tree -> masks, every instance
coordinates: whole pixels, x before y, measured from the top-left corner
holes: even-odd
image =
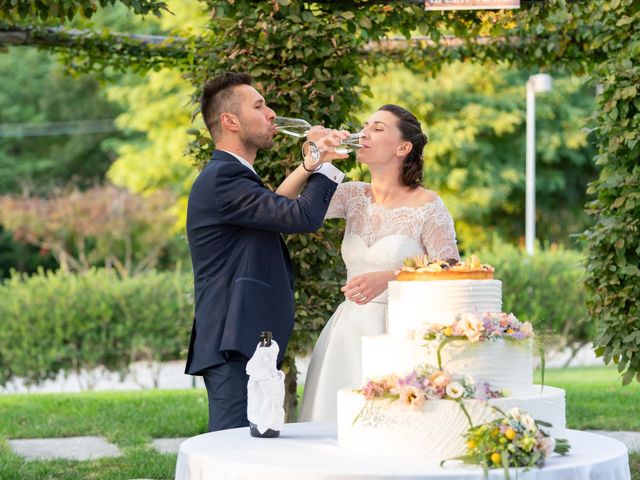
[[[15,135],[2,138],[0,145],[0,192],[19,192],[22,185],[27,184],[44,191],[72,180],[91,183],[104,177],[112,159],[109,153],[102,148],[102,141],[117,134],[112,121],[119,112],[117,106],[107,100],[96,79],[91,76],[84,76],[74,79],[64,73],[63,68],[47,54],[31,48],[13,48],[0,57],[0,76],[4,79],[0,91],[0,124],[20,124],[29,126],[10,129],[6,126],[0,130],[1,135]],[[74,131],[85,132],[81,134],[68,135]],[[59,128],[67,134],[57,134]],[[36,128],[40,124],[45,128]]]
[[[529,72],[513,69],[503,63],[490,69],[474,63],[453,63],[445,66],[436,74],[427,78],[397,66],[389,66],[384,73],[371,77],[372,98],[367,100],[366,110],[371,111],[385,103],[398,103],[411,109],[422,122],[430,140],[425,151],[425,183],[443,196],[455,220],[458,239],[464,249],[478,249],[490,243],[492,234],[517,245],[524,232],[525,136],[525,83]],[[537,101],[537,182],[538,237],[548,242],[572,244],[576,241],[568,236],[583,231],[587,225],[587,216],[581,211],[586,199],[586,184],[595,178],[595,167],[591,159],[596,152],[588,143],[584,126],[595,105],[593,92],[577,77],[558,74],[554,76],[554,89],[552,93],[539,97]]]
[[[93,266],[100,264],[115,269],[123,278],[139,274],[154,268],[170,237],[167,232],[176,220],[166,213],[167,192],[157,192],[151,196],[142,198],[112,187],[96,187],[85,191],[57,192],[48,198],[37,197],[26,194],[22,197],[12,196],[0,196],[0,223],[11,232],[16,241],[34,245],[53,254],[63,272],[86,272]]]
[[[177,220],[175,230],[183,233],[185,225],[187,196],[197,173],[192,160],[185,153],[191,139],[188,132],[192,125],[194,106],[190,101],[192,86],[177,70],[166,68],[148,74],[143,83],[112,85],[108,88],[109,99],[120,104],[125,111],[117,117],[117,123],[121,128],[141,133],[136,142],[126,138],[114,143],[118,157],[108,172],[108,178],[116,185],[124,187],[135,193],[148,194],[160,189],[169,189],[177,195],[177,202],[168,207]],[[169,6],[176,15],[161,15],[158,24],[161,32],[179,32],[182,36],[202,28],[206,21],[201,3],[193,0],[178,4],[170,2]]]

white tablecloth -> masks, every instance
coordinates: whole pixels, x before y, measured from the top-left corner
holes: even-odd
[[[339,447],[337,443],[335,423],[287,423],[278,439],[251,438],[248,427],[205,434],[190,438],[181,444],[176,467],[176,480],[202,480],[235,479],[259,480],[374,479],[483,479],[482,469],[456,463],[440,468],[437,461],[419,460],[367,455],[352,453]],[[616,440],[591,433],[567,430],[567,437],[571,445],[571,454],[564,457],[556,455],[550,456],[544,469],[519,470],[517,478],[521,480],[629,480],[628,452],[625,445]],[[503,479],[505,474],[500,470],[492,470],[489,479]],[[516,478],[514,469],[512,478]]]

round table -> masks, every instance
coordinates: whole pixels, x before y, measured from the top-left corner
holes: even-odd
[[[252,480],[317,479],[426,479],[433,480],[469,479],[480,480],[484,478],[481,468],[452,462],[441,468],[438,461],[367,455],[350,452],[338,446],[336,436],[336,423],[296,423],[286,424],[278,439],[251,438],[247,427],[204,434],[186,440],[180,446],[176,468],[176,480],[248,479]],[[567,438],[571,445],[570,456],[551,455],[543,469],[518,470],[519,480],[630,480],[627,448],[623,443],[611,438],[591,433],[572,430],[567,430]],[[489,479],[503,479],[503,470],[491,470]],[[512,469],[512,479],[516,472]]]

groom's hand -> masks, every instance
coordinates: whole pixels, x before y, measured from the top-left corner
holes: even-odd
[[[307,140],[308,140],[316,144],[321,153],[320,160],[323,164],[338,159],[343,159],[348,158],[348,155],[336,153],[333,148],[339,145],[341,141],[349,136],[350,132],[346,130],[340,130],[330,129],[319,125],[311,128],[307,134]]]
[[[371,272],[352,277],[341,289],[347,299],[360,305],[364,305],[384,292],[388,286],[388,282],[395,279],[395,273],[391,271],[380,271],[378,272]]]

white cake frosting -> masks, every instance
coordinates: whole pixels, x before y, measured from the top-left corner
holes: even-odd
[[[338,392],[338,440],[340,446],[353,451],[393,456],[408,457],[451,458],[466,453],[463,435],[469,428],[469,423],[458,403],[450,400],[426,400],[419,410],[386,400],[367,401],[363,396],[350,389],[343,389]],[[527,394],[482,402],[477,400],[465,400],[464,404],[475,426],[499,416],[488,404],[497,406],[504,411],[516,406],[530,414],[534,419],[549,422],[554,426],[549,431],[555,438],[565,437],[565,392],[561,388],[532,386]]]
[[[451,342],[444,346],[441,352],[442,364],[449,373],[457,377],[468,376],[477,383],[484,382],[488,383],[496,390],[509,389],[513,395],[530,390],[533,380],[533,368],[532,343],[530,339],[519,341],[498,339],[491,341],[473,343],[466,341]],[[436,366],[438,341],[407,340],[384,335],[362,337],[362,384],[371,378],[378,378],[391,374],[404,375],[409,373],[418,365],[426,363]]]
[[[391,336],[397,338],[406,338],[423,323],[433,323],[447,325],[453,322],[456,314],[466,312],[502,312],[502,282],[498,280],[444,280],[442,281],[391,281],[388,285],[388,318],[387,333]]]
[[[436,366],[439,340],[413,340],[415,330],[424,331],[424,324],[451,325],[458,314],[469,312],[502,312],[502,283],[497,280],[444,280],[440,281],[391,281],[388,290],[388,335],[371,336],[362,338],[362,383],[392,374],[403,376],[424,363]],[[468,420],[457,401],[425,399],[418,409],[387,399],[366,400],[363,395],[355,391],[360,385],[338,391],[338,444],[344,448],[365,453],[410,457],[451,458],[465,453],[464,435],[470,426]],[[447,343],[441,350],[442,367],[454,378],[466,377],[476,383],[486,382],[495,390],[510,390],[511,396],[483,401],[463,400],[474,425],[490,421],[498,415],[489,405],[493,405],[505,411],[517,406],[535,419],[552,424],[551,435],[562,439],[565,431],[565,392],[560,388],[533,386],[533,340],[494,339],[480,342],[456,341]]]

